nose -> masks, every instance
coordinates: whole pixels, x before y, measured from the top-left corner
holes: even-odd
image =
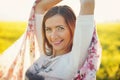
[[[51,39],[52,41],[56,40],[56,39],[58,35],[57,31],[55,30],[53,31],[52,31],[51,35]]]

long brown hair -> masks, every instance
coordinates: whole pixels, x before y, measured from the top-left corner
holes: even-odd
[[[72,38],[70,43],[69,50],[70,51],[71,51],[73,39],[74,31],[75,27],[76,17],[72,9],[68,6],[64,5],[65,6],[56,6],[50,9],[44,16],[42,24],[42,28],[43,42],[43,49],[45,54],[48,55],[52,55],[53,51],[52,45],[50,44],[49,43],[46,37],[45,27],[45,23],[47,19],[53,16],[58,14],[62,16],[64,17],[62,18],[64,18],[70,32],[71,38]]]

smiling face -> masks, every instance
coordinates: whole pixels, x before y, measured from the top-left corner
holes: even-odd
[[[71,36],[70,31],[68,27],[65,22],[64,18],[60,15],[56,14],[58,15],[55,15],[47,19],[45,23],[45,29],[46,37],[50,45],[52,45],[53,51],[55,54],[55,55],[59,55],[63,54],[67,52],[69,48],[71,40]]]
[[[74,13],[70,7],[68,6],[56,6],[54,7],[47,11],[48,12],[44,15],[42,24],[42,28],[43,42],[43,50],[45,54],[49,56],[50,55],[51,55],[55,56],[67,53],[71,51],[72,47],[73,39],[74,31],[75,27],[76,17]]]

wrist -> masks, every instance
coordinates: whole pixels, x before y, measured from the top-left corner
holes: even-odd
[[[94,14],[94,2],[85,2],[81,4],[81,8],[80,13],[82,15],[90,15]]]

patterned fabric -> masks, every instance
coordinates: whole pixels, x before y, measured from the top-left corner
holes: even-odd
[[[0,56],[0,80],[25,80],[25,73],[27,69],[40,55],[39,52],[40,54],[38,43],[36,36],[35,23],[35,11],[34,13],[35,5],[41,0],[36,0],[32,8],[29,20],[27,29],[21,38],[20,38],[9,48],[1,55]],[[95,80],[95,77],[96,71],[99,66],[100,56],[101,51],[97,49],[102,49],[97,47],[99,47],[99,42],[95,31],[93,35],[92,41],[89,49],[88,52],[89,53],[87,58],[83,66],[79,68],[78,72],[75,77],[74,80]]]
[[[97,35],[96,31],[95,29],[92,37],[92,40],[90,46],[88,50],[88,56],[86,60],[85,61],[85,62],[82,67],[80,67],[74,79],[75,80],[96,80],[96,72],[98,69],[100,65],[101,57],[101,51],[102,51]]]
[[[39,49],[36,36],[35,25],[35,15],[34,11],[36,3],[37,3],[41,0],[36,0],[32,8],[29,20],[27,29],[21,38],[20,38],[9,48],[1,55],[0,56],[0,80],[24,80],[24,73],[25,73],[27,68],[36,60],[39,54],[36,53],[40,53],[39,52],[38,48]]]

